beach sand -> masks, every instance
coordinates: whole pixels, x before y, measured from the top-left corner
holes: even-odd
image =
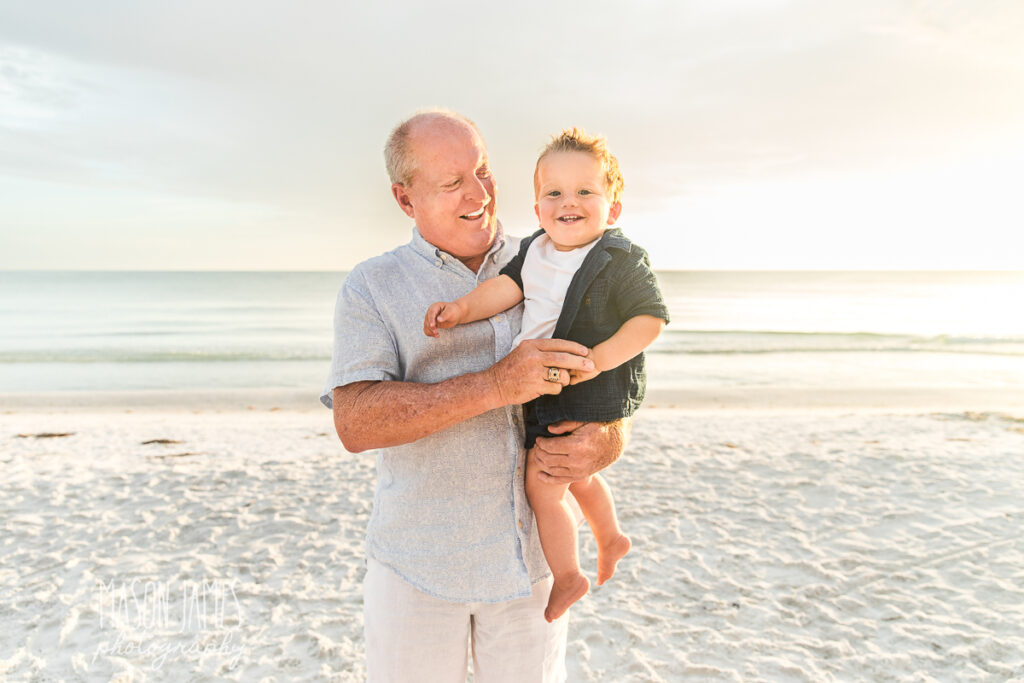
[[[775,681],[1024,680],[1024,411],[932,410],[900,403],[890,411],[842,404],[815,410],[796,401],[786,410],[675,398],[662,396],[639,414],[626,455],[608,473],[623,525],[635,544],[614,578],[571,608],[568,665],[571,681],[771,680]],[[42,400],[0,401],[0,679],[12,681],[363,680],[361,594],[363,536],[372,501],[374,457],[346,454],[334,434],[329,411],[267,397],[249,403],[183,400],[173,410],[157,401],[118,408],[98,400],[85,410]],[[596,559],[593,539],[585,529],[581,534],[583,568],[593,577]]]

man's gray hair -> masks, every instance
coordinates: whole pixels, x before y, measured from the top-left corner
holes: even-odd
[[[410,186],[417,165],[410,150],[409,142],[414,124],[421,122],[445,122],[449,124],[470,125],[479,135],[479,130],[474,122],[466,117],[451,110],[441,108],[421,109],[398,124],[389,135],[384,150],[384,154],[387,172],[392,183]]]

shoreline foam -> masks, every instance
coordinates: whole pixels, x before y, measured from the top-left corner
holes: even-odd
[[[926,387],[895,387],[826,389],[805,387],[738,387],[710,389],[649,389],[643,409],[677,409],[702,412],[740,411],[745,412],[831,412],[920,413],[969,411],[1010,413],[1024,411],[1024,388]],[[196,390],[17,392],[0,393],[0,412],[13,413],[39,412],[100,413],[115,411],[145,412],[248,411],[284,410],[302,412],[324,410],[316,390],[244,389],[211,390]]]

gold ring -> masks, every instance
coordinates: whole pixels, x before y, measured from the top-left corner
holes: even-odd
[[[560,382],[560,369],[555,367],[549,367],[547,372],[546,381],[557,383]]]

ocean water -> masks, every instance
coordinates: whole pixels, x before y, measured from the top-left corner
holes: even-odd
[[[1024,387],[1024,272],[726,272],[659,272],[673,322],[648,352],[651,388],[780,387],[823,388]],[[268,388],[320,390],[330,358],[333,303],[345,272],[37,272],[0,272],[0,392]]]

